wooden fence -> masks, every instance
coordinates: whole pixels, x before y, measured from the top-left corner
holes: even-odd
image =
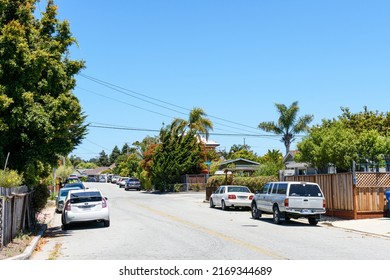
[[[21,231],[28,230],[32,229],[34,222],[34,215],[32,212],[32,205],[31,201],[32,197],[32,193],[27,190],[29,189],[25,186],[14,188],[4,188],[0,187],[0,247],[4,246],[11,242]]]
[[[327,204],[327,215],[350,219],[357,219],[383,217],[385,212],[386,206],[385,190],[390,189],[390,173],[370,173],[356,172],[356,186],[354,183],[353,173],[327,174],[300,176],[286,176],[285,181],[305,181],[318,183],[323,191]]]

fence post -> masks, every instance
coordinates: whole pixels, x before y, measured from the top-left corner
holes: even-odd
[[[356,165],[355,161],[353,161],[352,172],[353,170],[352,174],[353,178],[352,177],[353,183],[353,219],[356,220],[357,218],[357,186],[356,169]]]

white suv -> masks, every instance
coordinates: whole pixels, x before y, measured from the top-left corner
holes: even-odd
[[[273,219],[275,223],[280,224],[291,218],[307,218],[311,225],[316,225],[321,218],[321,214],[326,214],[326,202],[322,191],[318,184],[307,182],[297,182],[268,182],[260,192],[256,193],[251,203],[252,215],[253,219],[259,219],[263,213],[273,214]]]

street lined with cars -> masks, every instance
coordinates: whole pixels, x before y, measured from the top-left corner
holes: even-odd
[[[105,183],[86,183],[88,188],[100,188],[110,203],[110,227],[104,227],[104,224],[89,223],[77,224],[67,229],[66,234],[60,233],[61,215],[56,214],[51,228],[58,231],[56,241],[62,244],[57,259],[119,260],[128,259],[246,259],[298,259],[302,260],[311,259],[323,260],[330,259],[387,259],[390,248],[390,240],[364,235],[359,233],[331,227],[321,222],[316,226],[311,226],[308,221],[303,219],[287,221],[282,225],[278,225],[273,222],[273,215],[263,213],[261,220],[253,219],[249,210],[231,208],[229,212],[210,208],[203,192],[169,193],[164,194],[149,192],[125,192],[113,184]]]

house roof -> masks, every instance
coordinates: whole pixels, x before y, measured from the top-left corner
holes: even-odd
[[[295,155],[300,152],[297,150],[292,150],[290,151],[285,155],[283,159],[283,163],[290,162],[290,161],[294,161]]]
[[[237,158],[239,159],[228,160],[223,162],[219,164],[219,170],[223,169],[228,167],[229,164],[233,164],[236,166],[231,170],[248,171],[253,171],[257,170],[257,169],[260,164],[260,163],[249,160],[242,158]]]
[[[220,144],[212,140],[207,139],[203,137],[201,137],[200,140],[206,147],[216,147],[220,146]]]
[[[238,159],[227,160],[219,164],[221,167],[221,165],[225,165],[233,163],[238,164],[236,163],[245,162],[248,166],[248,164],[251,165],[260,165],[260,163],[246,159],[242,158],[238,158]]]

